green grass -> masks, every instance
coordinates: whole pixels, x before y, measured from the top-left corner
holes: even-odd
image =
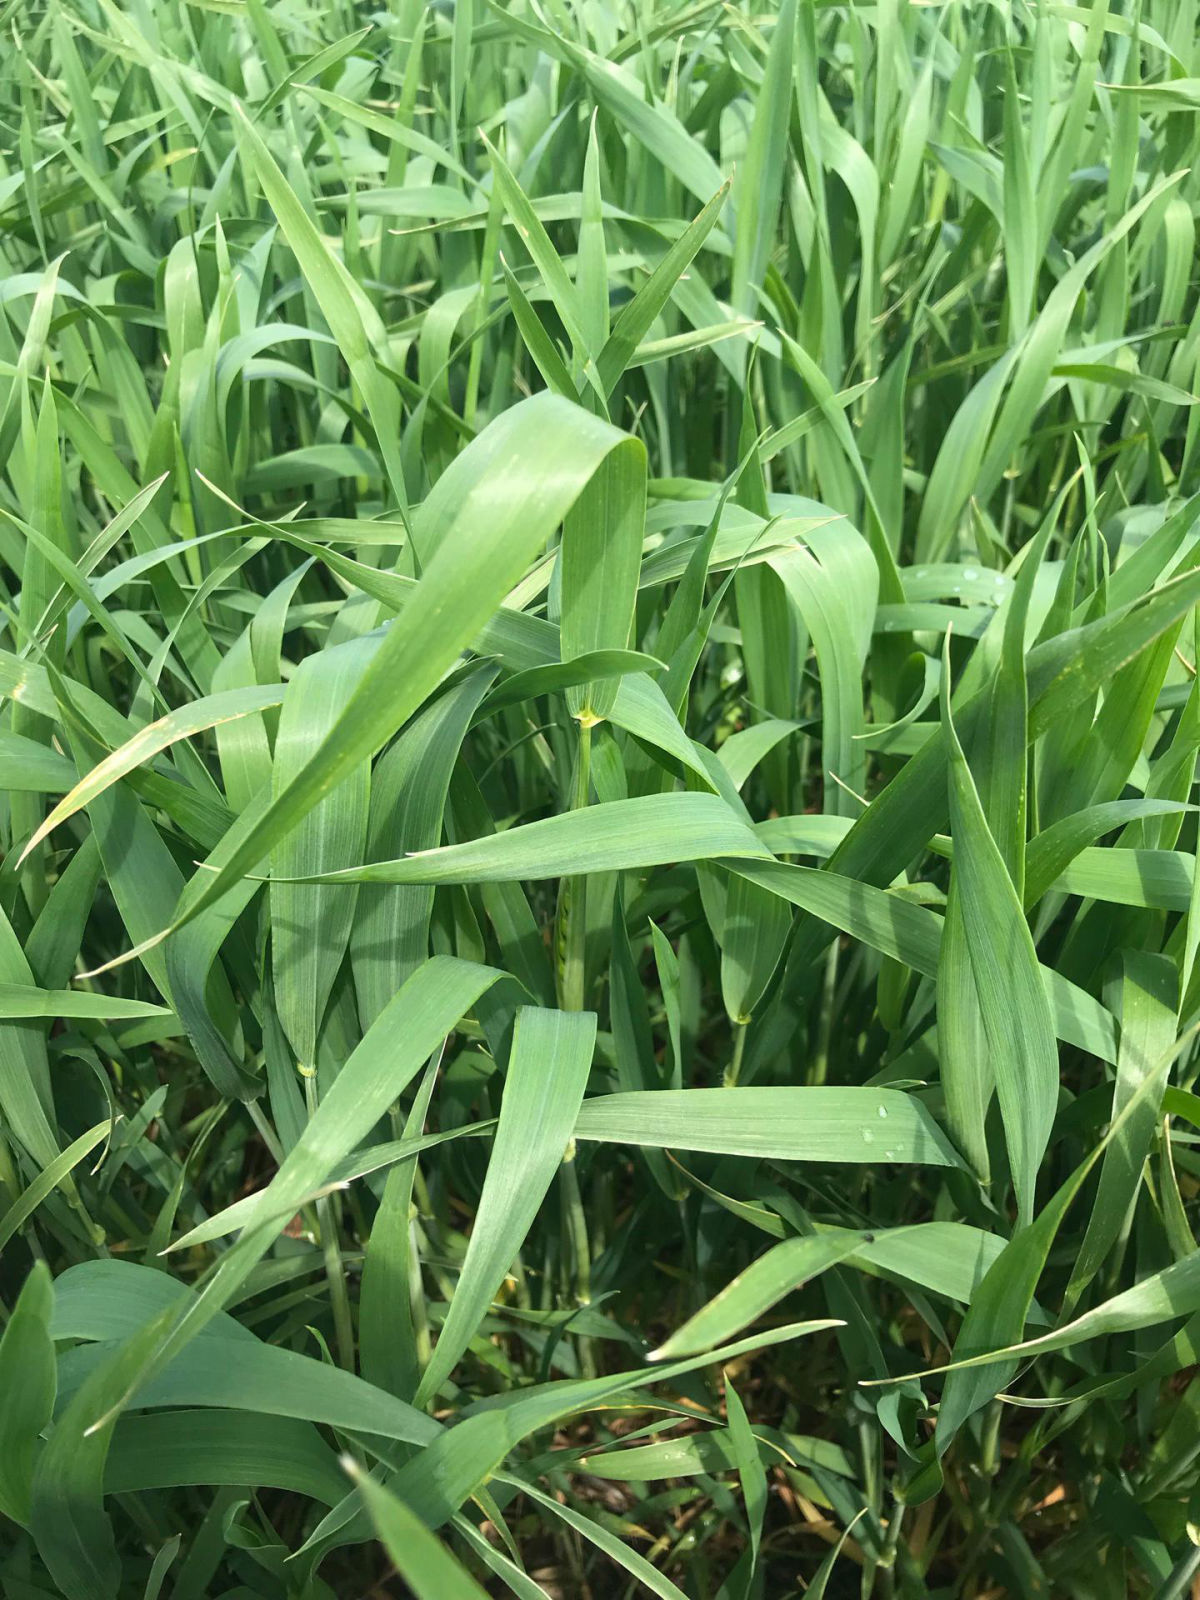
[[[9,0],[0,12],[0,1586],[10,1600],[340,1600],[357,1597],[723,1600],[1187,1597],[1200,1575],[1200,1096],[1196,763],[1200,747],[1200,300],[1195,262],[1200,95],[1196,2],[613,4],[607,0],[395,1],[385,10],[287,0]]]

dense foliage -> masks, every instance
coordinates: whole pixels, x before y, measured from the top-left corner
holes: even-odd
[[[1195,267],[1200,80],[1196,0],[681,3],[675,0],[392,0],[387,10],[295,0],[8,0],[0,74],[0,1585],[11,1600],[561,1597],[1186,1596],[1200,1571],[1199,886],[1197,875],[1200,302]]]

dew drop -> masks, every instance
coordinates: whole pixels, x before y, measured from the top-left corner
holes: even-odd
[[[884,631],[889,632],[894,631],[895,627],[895,623],[894,620],[888,619],[884,621]]]
[[[880,1119],[886,1119],[888,1115],[887,1109],[881,1104],[877,1109],[877,1114]]]
[[[977,580],[979,576],[978,568],[968,566],[963,569],[963,579],[968,582],[973,582]]]
[[[885,1151],[885,1158],[890,1161],[895,1160],[895,1153],[892,1149]]]
[[[863,1142],[869,1144],[873,1142],[873,1133],[868,1129],[863,1129],[861,1134]]]
[[[957,583],[952,585],[952,593],[956,594],[960,594],[962,590],[962,585]]]

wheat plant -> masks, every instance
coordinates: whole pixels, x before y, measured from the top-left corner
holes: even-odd
[[[1200,881],[1196,873],[1200,728],[1200,299],[1195,261],[1200,72],[1196,1],[688,0],[6,0],[0,74],[0,1587],[8,1600],[481,1600],[1044,1597],[1176,1600],[1200,1592]]]

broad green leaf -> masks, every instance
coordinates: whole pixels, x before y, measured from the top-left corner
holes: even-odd
[[[1121,962],[1119,1017],[1121,1029],[1112,1114],[1115,1122],[1149,1076],[1154,1079],[1130,1117],[1122,1121],[1104,1153],[1096,1196],[1067,1290],[1067,1303],[1073,1304],[1097,1272],[1121,1232],[1138,1189],[1143,1164],[1151,1146],[1174,1041],[1178,1003],[1178,975],[1173,961],[1147,952],[1126,951]]]
[[[597,136],[597,117],[593,112],[582,180],[578,259],[576,281],[580,318],[591,357],[598,357],[608,337],[610,322],[607,249],[604,234],[599,142]]]
[[[0,984],[0,1018],[64,1018],[119,1020],[167,1018],[173,1014],[167,1008],[142,1001],[77,990],[52,991],[16,984]]]
[[[1052,1013],[1033,942],[1013,880],[990,831],[948,706],[948,662],[942,677],[943,722],[949,746],[950,812],[956,844],[954,874],[960,895],[967,950],[984,1034],[992,1061],[1020,1215],[1026,1225],[1032,1220],[1037,1172],[1048,1140],[1058,1101],[1058,1054]]]
[[[1050,885],[1054,891],[1114,902],[1119,905],[1152,907],[1175,911],[1188,909],[1195,870],[1193,855],[1178,851],[1127,849],[1098,849],[1089,847],[1081,850]]]
[[[0,1020],[0,1110],[3,1120],[39,1167],[45,1168],[58,1157],[59,1145],[53,1121],[53,1103],[44,1031],[34,1021]],[[0,911],[0,975],[5,983],[19,988],[33,988],[33,974],[9,921]]]
[[[280,704],[285,695],[281,685],[261,688],[242,688],[200,699],[147,725],[78,781],[53,809],[26,845],[23,855],[27,855],[53,830],[119,780],[175,743],[228,720],[234,720]]]
[[[24,1527],[29,1525],[33,1468],[39,1436],[50,1420],[54,1406],[56,1379],[54,1350],[49,1331],[54,1289],[46,1263],[36,1261],[23,1285],[0,1341],[0,1508],[6,1517]]]
[[[560,635],[564,659],[578,658],[599,650],[623,650],[630,646],[645,519],[646,460],[637,450],[624,450],[608,455],[564,519],[560,556],[561,610]],[[617,683],[609,677],[566,691],[572,715],[587,726],[610,714],[617,692]]]
[[[154,1317],[115,1350],[90,1374],[56,1422],[34,1471],[29,1525],[40,1556],[60,1590],[82,1600],[115,1600],[121,1584],[121,1563],[112,1527],[103,1503],[106,1484],[106,1465],[116,1419],[111,1409],[142,1370],[147,1357],[163,1336],[170,1314]]]
[[[790,1239],[780,1243],[731,1280],[719,1294],[671,1335],[650,1359],[671,1360],[696,1354],[728,1340],[806,1281],[855,1253],[863,1244],[871,1243],[870,1236],[841,1229],[813,1236]]]
[[[419,884],[495,882],[642,868],[670,862],[725,856],[768,856],[767,850],[718,796],[698,793],[673,793],[594,805],[584,811],[568,812],[473,841],[417,852],[401,859],[325,873],[303,875],[294,881],[328,884]]]
[[[438,1436],[441,1427],[419,1411],[357,1377],[306,1355],[261,1343],[230,1317],[218,1317],[156,1378],[139,1391],[134,1402],[139,1409],[217,1407],[314,1421],[343,1430],[423,1444]],[[161,1273],[126,1262],[89,1261],[68,1270],[58,1281],[60,1291],[51,1329],[56,1339],[96,1340],[62,1353],[59,1362],[59,1395],[71,1395],[108,1356],[111,1340],[127,1335],[149,1317],[177,1309],[191,1299],[190,1292]]]
[[[597,650],[581,656],[526,669],[507,679],[489,694],[485,710],[490,714],[501,708],[602,678],[622,679],[633,674],[644,674],[661,666],[657,659],[641,652],[629,650]]]
[[[267,1488],[284,1490],[328,1504],[336,1502],[345,1480],[334,1453],[311,1424],[285,1418],[218,1410],[151,1413],[123,1418],[116,1427],[104,1472],[104,1488],[109,1494],[120,1495],[192,1485],[243,1487],[248,1480]]]
[[[371,780],[370,815],[366,854],[368,859],[386,858],[401,850],[433,849],[440,839],[451,773],[470,722],[493,678],[493,669],[484,666],[448,690],[420,713],[377,764]],[[360,888],[350,931],[350,953],[360,1017],[367,1028],[427,954],[429,921],[433,907],[433,890],[425,886],[371,886]]]
[[[754,122],[745,159],[737,171],[734,200],[737,213],[732,272],[732,302],[738,309],[751,314],[756,308],[756,294],[761,288],[783,192],[793,83],[792,61],[796,34],[796,0],[783,0],[775,17],[767,61],[755,107]]]
[[[309,1072],[316,1064],[317,1038],[337,973],[350,942],[357,891],[341,894],[285,881],[301,872],[340,870],[359,864],[365,854],[370,774],[366,760],[351,768],[276,846],[271,855],[272,974],[279,1017],[302,1069]],[[272,775],[272,799],[276,803],[306,766],[345,713],[375,654],[363,641],[351,640],[306,658],[290,681],[280,717]]]
[[[1138,819],[1177,814],[1178,808],[1169,801],[1129,799],[1102,803],[1064,817],[1029,841],[1024,902],[1027,908],[1035,905],[1068,868],[1077,857],[1103,835]]]
[[[896,1091],[849,1088],[786,1088],[740,1087],[609,1094],[584,1101],[574,1128],[578,1139],[791,1160],[876,1164],[888,1161],[957,1167],[959,1160],[924,1107],[911,1096]]]
[[[356,1483],[380,1539],[396,1567],[419,1600],[484,1600],[485,1592],[439,1540],[399,1497],[371,1479],[348,1460],[346,1464]]]
[[[420,1380],[420,1361],[414,1315],[414,1276],[420,1269],[411,1223],[411,1202],[417,1174],[417,1149],[390,1169],[379,1201],[365,1253],[359,1296],[358,1336],[360,1364],[364,1378],[403,1399],[415,1394]],[[435,1085],[438,1061],[431,1058],[406,1120],[405,1131],[414,1144],[419,1140]]]
[[[730,1379],[726,1373],[725,1394],[730,1436],[741,1483],[745,1511],[750,1527],[750,1569],[753,1574],[759,1559],[763,1524],[769,1492],[766,1474],[760,1458],[758,1445],[743,1404]]]
[[[436,1395],[467,1347],[524,1239],[566,1151],[579,1111],[594,1051],[596,1021],[594,1015],[523,1007],[517,1013],[499,1119],[487,1174],[456,1289],[432,1358],[415,1397],[418,1405]]]

